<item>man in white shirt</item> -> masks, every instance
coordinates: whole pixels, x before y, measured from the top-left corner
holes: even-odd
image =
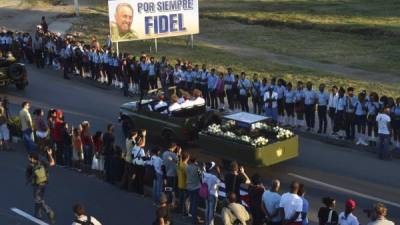
[[[378,126],[379,146],[379,158],[382,159],[390,159],[391,157],[389,149],[390,133],[390,125],[391,119],[389,115],[390,115],[390,108],[385,108],[377,115],[376,119]]]
[[[178,96],[174,95],[172,95],[171,98],[171,103],[168,109],[169,112],[177,111],[181,109],[181,105],[178,102]]]
[[[202,96],[201,91],[197,89],[196,88],[193,92],[193,94],[195,98],[192,102],[194,106],[204,106],[205,104],[205,100]]]
[[[283,219],[283,224],[290,225],[302,225],[302,219],[301,214],[303,210],[303,202],[300,196],[297,194],[301,185],[297,182],[292,182],[290,189],[291,191],[282,195],[279,206],[281,210],[281,214]]]
[[[86,215],[86,214],[85,210],[83,206],[79,204],[77,204],[73,207],[73,211],[76,218],[75,218],[73,223],[71,224],[74,225],[79,225],[88,223],[90,221],[91,224],[96,225],[101,225],[101,224],[95,217]]]
[[[266,219],[272,223],[269,224],[273,225],[277,225],[281,224],[281,220],[282,220],[279,214],[280,208],[279,206],[281,198],[280,194],[278,193],[280,188],[280,181],[278,180],[273,180],[270,189],[265,191],[264,192],[262,196],[262,209],[265,215],[266,215]]]
[[[163,100],[165,99],[164,95],[162,95],[159,97],[159,101],[154,107],[154,111],[164,113],[164,111],[167,109],[165,108],[169,105]]]
[[[190,108],[194,106],[193,102],[190,99],[190,98],[189,94],[186,93],[183,95],[184,101],[185,102],[181,103],[181,108],[186,109],[186,108]]]
[[[346,201],[345,206],[345,211],[340,213],[339,216],[339,225],[359,225],[359,221],[358,221],[357,217],[352,214],[356,206],[356,202],[354,200],[350,199]]]

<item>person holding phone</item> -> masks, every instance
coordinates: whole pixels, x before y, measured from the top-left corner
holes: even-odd
[[[231,193],[231,192],[235,193],[237,197],[237,201],[240,202],[240,188],[241,184],[249,184],[251,183],[249,178],[244,169],[243,166],[239,166],[237,162],[233,161],[230,166],[231,170],[228,174],[225,175],[224,179],[226,188],[225,186],[226,193]]]

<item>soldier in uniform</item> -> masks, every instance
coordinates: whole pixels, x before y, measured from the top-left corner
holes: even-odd
[[[127,3],[121,3],[117,5],[115,15],[115,23],[111,23],[111,36],[113,41],[127,40],[136,39],[137,37],[135,33],[131,28],[132,23],[133,19],[133,9],[131,5]]]

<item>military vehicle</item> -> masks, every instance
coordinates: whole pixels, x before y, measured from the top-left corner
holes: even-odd
[[[182,110],[170,113],[163,113],[157,112],[152,109],[158,100],[149,98],[141,101],[141,105],[139,101],[127,102],[120,107],[120,120],[127,119],[129,122],[131,127],[147,129],[153,136],[161,137],[166,142],[173,140],[180,142],[190,142],[196,140],[198,137],[198,132],[209,124],[218,119],[218,113],[211,110],[206,110],[206,106],[198,106],[186,110]]]
[[[0,87],[6,87],[12,84],[13,84],[20,90],[24,90],[25,88],[28,84],[27,76],[27,72],[24,64],[16,62],[14,57],[11,56],[13,55],[9,55],[5,57],[0,57]]]
[[[277,140],[275,136],[270,140],[270,143],[262,146],[254,145],[224,136],[224,134],[216,135],[206,131],[210,125],[222,124],[223,121],[234,119],[239,127],[250,126],[259,122],[266,122],[269,118],[247,113],[223,113],[212,110],[207,110],[205,106],[201,106],[170,113],[163,113],[154,111],[153,106],[158,103],[156,99],[149,98],[141,101],[134,101],[123,104],[120,108],[120,119],[128,121],[132,127],[136,128],[145,129],[154,136],[161,137],[167,143],[172,140],[185,143],[190,142],[198,145],[208,154],[216,156],[224,161],[228,161],[235,160],[242,164],[258,167],[269,166],[298,156],[298,136],[293,134],[286,139]],[[239,128],[245,133],[250,130],[246,128]]]

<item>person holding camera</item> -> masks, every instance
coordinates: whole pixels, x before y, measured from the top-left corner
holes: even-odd
[[[170,201],[174,201],[175,197],[175,191],[177,184],[177,165],[182,149],[175,143],[171,143],[166,151],[164,151],[161,158],[162,158],[165,170],[166,178],[167,178],[166,187],[166,188],[170,190],[167,192],[171,193],[168,196]]]
[[[394,225],[394,222],[387,220],[386,215],[387,217],[387,211],[388,211],[384,204],[380,203],[378,203],[374,205],[371,217],[372,221],[367,224],[370,225]]]
[[[121,182],[120,186],[122,189],[131,190],[132,182],[131,178],[133,174],[132,154],[132,150],[133,148],[136,144],[136,140],[138,136],[138,132],[136,131],[131,131],[125,141],[125,152],[123,153],[125,161],[124,172]]]
[[[132,151],[132,155],[133,173],[132,177],[133,181],[133,188],[135,192],[141,195],[144,195],[144,181],[145,169],[144,164],[145,166],[144,160],[146,160],[146,154],[144,150],[145,145],[146,141],[146,130],[142,130],[137,142],[133,148]]]
[[[232,192],[236,194],[237,200],[239,203],[241,202],[240,197],[240,188],[242,184],[251,184],[250,180],[248,176],[245,172],[243,166],[239,166],[239,164],[235,161],[233,161],[230,166],[231,171],[225,175],[224,179],[225,183],[225,189],[226,193],[228,193]]]

